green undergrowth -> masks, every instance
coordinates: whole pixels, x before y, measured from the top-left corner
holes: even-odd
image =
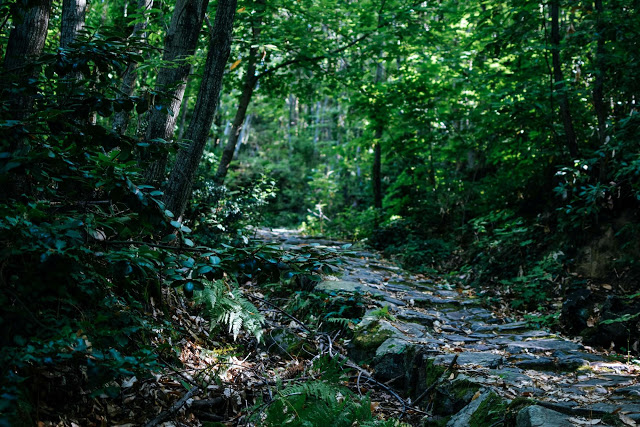
[[[394,427],[407,425],[395,420],[380,420],[374,417],[371,411],[371,401],[368,395],[360,396],[355,393],[345,386],[350,372],[340,359],[324,356],[315,360],[309,371],[305,373],[307,377],[312,376],[312,380],[297,379],[284,385],[282,381],[277,380],[276,390],[272,398],[259,401],[249,412],[248,421],[250,425],[271,426],[316,426],[329,425],[349,427],[354,425],[376,427]]]

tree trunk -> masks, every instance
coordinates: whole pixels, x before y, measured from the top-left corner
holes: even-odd
[[[594,106],[597,118],[598,128],[598,133],[600,148],[605,144],[606,121],[607,113],[606,105],[604,101],[604,89],[605,67],[604,63],[605,49],[604,27],[603,16],[604,12],[603,7],[602,0],[595,0],[595,7],[597,15],[597,25],[596,29],[598,36],[597,42],[595,63],[596,67],[596,76],[593,91],[593,98]]]
[[[186,131],[187,123],[188,106],[188,102],[189,98],[183,96],[183,100],[180,111],[181,111],[180,119],[180,123],[178,125],[178,133],[177,140],[181,142],[184,138],[184,135]],[[185,93],[187,93],[187,89],[189,84],[193,82],[192,78],[193,72],[193,68],[192,66],[188,77],[185,88]]]
[[[218,168],[214,177],[214,182],[219,185],[223,184],[227,174],[229,166],[233,158],[241,129],[245,119],[247,110],[249,105],[257,83],[256,70],[256,65],[258,57],[258,52],[257,39],[261,31],[262,19],[262,10],[258,10],[259,14],[256,21],[252,26],[252,38],[253,42],[249,52],[247,67],[242,92],[239,99],[238,109],[234,118],[230,134],[222,153]],[[264,6],[264,0],[259,0],[255,3],[260,6]]]
[[[559,0],[553,0],[550,2],[551,10],[551,33],[552,55],[552,61],[555,84],[555,89],[558,94],[558,99],[565,133],[566,145],[573,160],[578,156],[577,141],[570,112],[568,95],[566,89],[561,67],[560,52],[559,12]]]
[[[61,22],[61,30],[60,47],[64,49],[68,48],[71,43],[76,40],[78,33],[85,27],[85,17],[87,8],[87,4],[86,0],[63,0],[63,4]]]
[[[153,6],[153,0],[138,0],[137,5],[138,11],[145,14],[145,18],[135,24],[131,36],[132,38],[139,37],[146,40],[147,36],[146,30],[149,20],[146,14]],[[131,62],[128,66],[125,72],[120,85],[120,89],[125,97],[132,97],[137,78],[137,74],[138,62]],[[113,130],[118,134],[123,135],[129,126],[130,112],[123,110],[114,115]],[[135,53],[141,54],[140,49]]]
[[[9,98],[10,108],[15,119],[22,120],[28,115],[33,103],[33,95],[27,91],[14,94],[8,93],[13,85],[21,89],[28,88],[30,80],[38,75],[38,69],[32,65],[42,52],[47,35],[51,6],[51,0],[19,0],[12,10],[12,21],[16,24],[10,33],[3,65],[2,85],[4,90],[3,97]]]
[[[234,17],[237,4],[237,0],[219,0],[217,7],[215,20],[209,45],[209,50],[206,62],[202,81],[186,138],[191,141],[189,146],[178,151],[176,161],[171,171],[165,190],[165,200],[166,208],[172,212],[178,218],[182,216],[190,197],[198,166],[204,150],[218,104],[223,75],[230,52]]]
[[[382,196],[381,173],[381,147],[380,140],[383,134],[383,127],[380,123],[376,129],[375,133],[374,156],[372,175],[373,184],[374,206],[377,210],[382,208]]]
[[[251,125],[252,115],[248,114],[242,126],[241,130],[239,134],[238,141],[234,154],[234,158],[237,158],[240,149],[242,145],[247,143],[251,129]]]
[[[381,159],[381,146],[380,141],[383,135],[384,127],[384,122],[378,117],[374,136],[375,140],[374,147],[374,158],[372,172],[373,188],[374,204],[374,208],[378,209],[382,209]],[[378,62],[376,69],[375,83],[378,84],[385,80],[385,71],[382,62]],[[378,217],[376,214],[376,224],[378,221]]]
[[[159,139],[170,141],[173,136],[175,126],[191,65],[184,60],[194,54],[209,0],[178,0],[176,4],[169,29],[166,37],[163,58],[163,62],[169,62],[173,66],[161,68],[156,81],[156,92],[163,95],[162,105],[168,108],[152,108],[146,135],[148,141]],[[145,177],[148,182],[156,183],[162,181],[164,177],[168,158],[167,152],[163,150],[159,157],[146,167]],[[147,155],[141,160],[145,161],[150,160]]]

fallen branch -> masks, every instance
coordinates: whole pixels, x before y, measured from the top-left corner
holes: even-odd
[[[279,307],[272,303],[266,300],[247,293],[244,295],[250,299],[259,301],[271,307],[292,320],[299,325],[305,330],[310,333],[312,332],[305,324]]]
[[[186,402],[200,391],[199,387],[194,386],[180,399],[176,402],[167,410],[161,413],[156,417],[147,423],[146,422],[145,427],[154,427],[160,424],[172,416],[180,410],[186,403]]]

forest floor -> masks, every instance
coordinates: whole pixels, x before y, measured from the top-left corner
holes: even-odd
[[[625,425],[640,423],[640,367],[628,359],[617,360],[604,351],[583,346],[577,341],[553,331],[534,328],[529,322],[483,305],[472,288],[449,283],[445,278],[411,274],[396,267],[369,250],[353,252],[344,258],[341,274],[327,277],[315,288],[327,291],[359,292],[369,296],[368,304],[373,308],[364,315],[353,340],[357,342],[360,334],[371,333],[371,322],[378,322],[378,334],[382,330],[389,332],[372,353],[374,361],[370,366],[376,378],[383,378],[388,385],[397,385],[400,392],[412,382],[411,366],[398,366],[398,354],[419,351],[436,365],[451,367],[448,379],[480,386],[473,389],[478,393],[486,387],[508,401],[526,396],[539,405],[566,415],[567,422],[577,425],[606,425],[602,418],[613,415]],[[284,229],[262,234],[263,238],[281,241],[284,246],[314,245],[338,247],[343,243],[300,238]],[[445,414],[457,408],[437,408],[444,403],[432,393],[426,410],[431,414]],[[359,345],[341,343],[356,353]],[[462,402],[451,402],[454,406]]]
[[[119,385],[119,396],[88,396],[74,408],[68,405],[60,423],[41,422],[37,425],[67,425],[176,426],[187,425],[258,425],[262,414],[286,386],[317,378],[311,363],[324,354],[339,359],[352,374],[343,383],[357,396],[370,395],[372,413],[381,418],[396,418],[409,425],[520,425],[640,425],[640,366],[627,360],[615,360],[607,352],[583,346],[577,340],[531,326],[527,321],[483,305],[472,288],[447,282],[446,276],[427,276],[403,271],[373,251],[357,248],[341,249],[343,242],[304,238],[289,230],[258,230],[256,234],[261,240],[278,243],[284,250],[309,246],[342,251],[342,263],[333,274],[325,275],[313,290],[331,295],[355,294],[361,299],[364,312],[359,323],[348,324],[349,333],[325,333],[310,329],[304,322],[281,309],[276,301],[266,299],[262,289],[247,281],[243,286],[244,294],[262,311],[266,318],[264,343],[257,344],[254,338],[245,335],[233,342],[229,337],[209,335],[206,319],[192,314],[186,302],[175,299],[171,304],[171,321],[187,333],[180,340],[182,369],[176,370],[173,362],[151,379],[128,378]],[[42,419],[53,419],[45,414],[61,413],[54,408],[42,407]],[[477,415],[482,403],[491,403],[489,413]],[[535,404],[538,412],[526,408]],[[162,317],[160,310],[152,315]]]

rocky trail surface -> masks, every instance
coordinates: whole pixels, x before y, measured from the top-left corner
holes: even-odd
[[[344,344],[350,358],[371,370],[376,379],[394,389],[413,405],[423,407],[430,415],[421,420],[421,425],[473,426],[512,425],[519,426],[640,425],[640,366],[626,360],[615,360],[600,352],[551,331],[534,328],[528,322],[502,316],[483,306],[471,289],[457,287],[441,279],[413,275],[394,266],[373,251],[351,249],[344,254],[341,270],[323,279],[314,290],[330,293],[362,293],[371,307],[356,327],[352,339]],[[288,230],[263,231],[257,233],[261,239],[279,242],[284,248],[310,245],[340,248],[344,242],[303,238]]]

